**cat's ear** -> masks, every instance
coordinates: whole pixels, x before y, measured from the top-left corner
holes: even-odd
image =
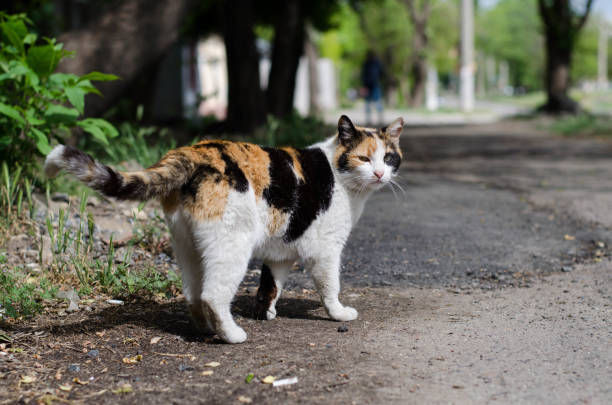
[[[395,120],[388,126],[383,129],[383,130],[395,144],[399,146],[399,138],[402,132],[404,125],[404,121],[402,117],[400,117]]]
[[[338,137],[341,144],[345,146],[351,143],[357,135],[357,131],[350,119],[346,115],[342,115],[338,122]]]

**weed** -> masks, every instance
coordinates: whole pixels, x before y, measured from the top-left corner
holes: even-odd
[[[315,117],[302,117],[294,111],[293,113],[284,119],[280,120],[272,116],[268,116],[267,122],[263,129],[258,131],[255,136],[257,142],[270,146],[284,146],[305,147],[317,142],[332,134],[335,129]]]
[[[42,278],[37,280],[27,277],[19,277],[13,274],[18,272],[17,268],[11,273],[6,268],[0,274],[0,319],[4,317],[16,318],[23,317],[29,317],[39,312],[42,308],[41,300],[54,298],[57,292],[57,288],[52,286],[48,279]]]
[[[549,128],[553,131],[567,136],[578,135],[612,135],[612,119],[609,117],[603,117],[585,113],[579,115],[563,117],[556,120]]]

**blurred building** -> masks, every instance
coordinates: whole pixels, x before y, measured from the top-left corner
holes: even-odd
[[[214,35],[190,45],[178,45],[169,52],[161,63],[155,82],[154,96],[151,102],[152,114],[157,120],[166,121],[178,118],[194,118],[198,116],[214,116],[220,120],[225,119],[228,99],[228,79],[225,46],[221,36]],[[313,99],[319,110],[331,110],[338,108],[338,82],[336,65],[328,58],[318,58],[316,62],[316,84],[317,94],[311,95],[309,67],[307,58],[303,56],[300,61],[297,73],[294,97],[294,108],[302,115],[309,115]],[[262,56],[260,60],[260,81],[262,89],[266,89],[271,65],[270,59],[269,44],[257,43]]]

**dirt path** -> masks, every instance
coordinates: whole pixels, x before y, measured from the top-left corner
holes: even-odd
[[[390,190],[374,197],[346,249],[343,300],[361,311],[358,321],[342,324],[328,320],[306,275],[297,270],[292,276],[289,290],[279,302],[277,320],[256,322],[251,315],[257,272],[251,270],[233,309],[250,337],[246,344],[232,347],[197,335],[184,310],[182,300],[152,300],[116,306],[99,302],[91,312],[82,311],[61,317],[45,316],[10,327],[16,351],[3,350],[0,359],[0,403],[175,403],[389,403],[610,403],[612,399],[612,264],[610,259],[612,204],[606,204],[612,194],[612,145],[606,141],[554,139],[521,122],[471,127],[411,129],[405,142],[406,164],[402,175],[407,195],[396,200]],[[299,378],[297,384],[276,387],[260,382],[266,376]],[[251,372],[255,376],[249,384],[245,380]]]

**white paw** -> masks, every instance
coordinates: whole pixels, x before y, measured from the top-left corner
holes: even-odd
[[[267,320],[271,320],[275,318],[277,314],[276,309],[273,307],[272,307],[267,310],[266,315]]]
[[[241,328],[237,326],[231,328],[227,328],[223,331],[219,331],[218,334],[221,339],[227,343],[234,344],[242,343],[247,340],[247,335],[245,331]]]
[[[358,311],[351,307],[345,306],[344,307],[340,307],[329,312],[330,317],[334,320],[339,321],[349,321],[357,319],[358,315]]]

